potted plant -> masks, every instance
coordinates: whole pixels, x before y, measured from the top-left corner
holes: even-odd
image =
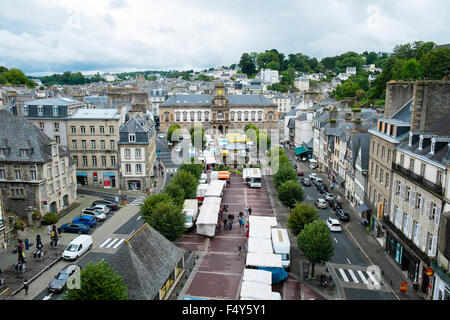
[[[14,224],[14,231],[18,231],[19,230],[24,231],[25,229],[25,222],[21,219],[17,220]]]
[[[35,221],[40,221],[42,219],[42,215],[40,211],[39,210],[35,210],[32,214],[32,219]]]

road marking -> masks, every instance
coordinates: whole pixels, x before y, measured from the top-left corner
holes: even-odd
[[[50,295],[44,297],[43,300],[49,300],[51,297],[53,293],[48,294]]]
[[[354,270],[348,269],[348,271],[350,275],[355,283],[359,283],[358,279],[357,278],[353,271]]]
[[[338,243],[337,239],[334,237],[333,237],[336,243]]]
[[[106,247],[106,248],[110,248],[113,244],[117,242],[119,239],[115,239],[109,243]]]
[[[342,271],[344,270],[339,268],[339,271],[345,282],[349,282],[349,280],[346,275],[344,271]]]
[[[347,258],[348,263],[351,264],[350,260]]]
[[[121,239],[116,245],[115,244],[113,248],[118,248],[121,244],[121,243],[125,241],[125,239]]]
[[[377,280],[372,274],[371,272],[367,272],[368,276],[371,278],[372,282],[372,284],[374,284],[378,286],[379,284]]]
[[[357,270],[358,273],[360,277],[363,281],[365,284],[369,284],[368,280],[367,280],[361,270]]]
[[[143,216],[138,216],[137,220],[140,220],[142,217]]]
[[[109,238],[105,240],[99,247],[103,247],[105,244],[111,240],[111,238]]]

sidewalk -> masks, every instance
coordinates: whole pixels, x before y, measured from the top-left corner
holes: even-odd
[[[385,251],[378,241],[370,234],[369,234],[361,224],[361,216],[351,204],[347,200],[342,192],[338,188],[334,188],[333,193],[341,196],[342,200],[341,204],[345,212],[350,213],[350,221],[343,225],[344,230],[369,264],[379,266],[382,276],[385,281],[385,285],[389,288],[395,297],[400,300],[423,300],[413,289],[413,284],[409,278],[402,272],[400,268]],[[294,160],[293,152],[289,150],[285,149],[289,159],[295,161],[300,168],[304,169],[306,175],[312,171],[306,163]],[[408,282],[408,288],[406,293],[400,293],[400,282]],[[325,185],[330,185],[331,181],[325,174],[317,173],[323,180]]]

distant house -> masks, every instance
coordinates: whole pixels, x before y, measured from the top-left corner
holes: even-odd
[[[339,80],[344,81],[348,79],[349,77],[350,76],[346,73],[339,73],[337,77]]]
[[[124,280],[128,287],[128,294],[132,300],[167,300],[173,290],[178,282],[184,274],[184,250],[176,246],[149,225],[146,223],[128,238],[126,242],[110,260],[111,265]]]
[[[356,67],[347,67],[346,70],[346,74],[350,76],[352,75],[356,75]]]

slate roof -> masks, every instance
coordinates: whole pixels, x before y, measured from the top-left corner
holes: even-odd
[[[358,152],[360,148],[361,150],[361,166],[362,170],[367,170],[369,165],[369,158],[370,138],[370,134],[368,133],[357,133],[352,136],[351,142],[352,158],[352,163],[354,167],[358,156]]]
[[[110,264],[123,278],[128,287],[128,293],[132,300],[153,300],[170,275],[184,255],[184,250],[179,248],[146,223],[127,240],[126,245],[123,245],[111,259]]]
[[[203,94],[199,95],[179,95],[171,96],[159,107],[170,106],[206,106],[210,107],[212,103],[214,96],[207,94]],[[243,105],[250,105],[273,106],[277,106],[271,101],[266,97],[259,95],[228,95],[227,98],[228,103],[230,106]]]
[[[25,102],[24,104],[27,105],[31,105],[42,106],[46,105],[59,106],[68,106],[76,104],[81,104],[82,102],[68,98],[47,98],[45,99],[38,99],[30,101]]]
[[[119,120],[120,116],[116,109],[89,109],[83,108],[75,111],[72,115],[68,117],[68,119],[77,120],[89,120],[93,119],[98,120],[96,119],[109,120]]]
[[[51,151],[51,145],[52,140],[27,119],[14,116],[9,112],[5,110],[0,110],[0,148],[9,148],[9,153],[7,153],[6,157],[0,157],[1,162],[39,163],[45,163],[52,160]],[[20,157],[20,149],[27,149],[33,151],[26,157]],[[60,156],[65,156],[69,154],[65,148],[59,147]]]

